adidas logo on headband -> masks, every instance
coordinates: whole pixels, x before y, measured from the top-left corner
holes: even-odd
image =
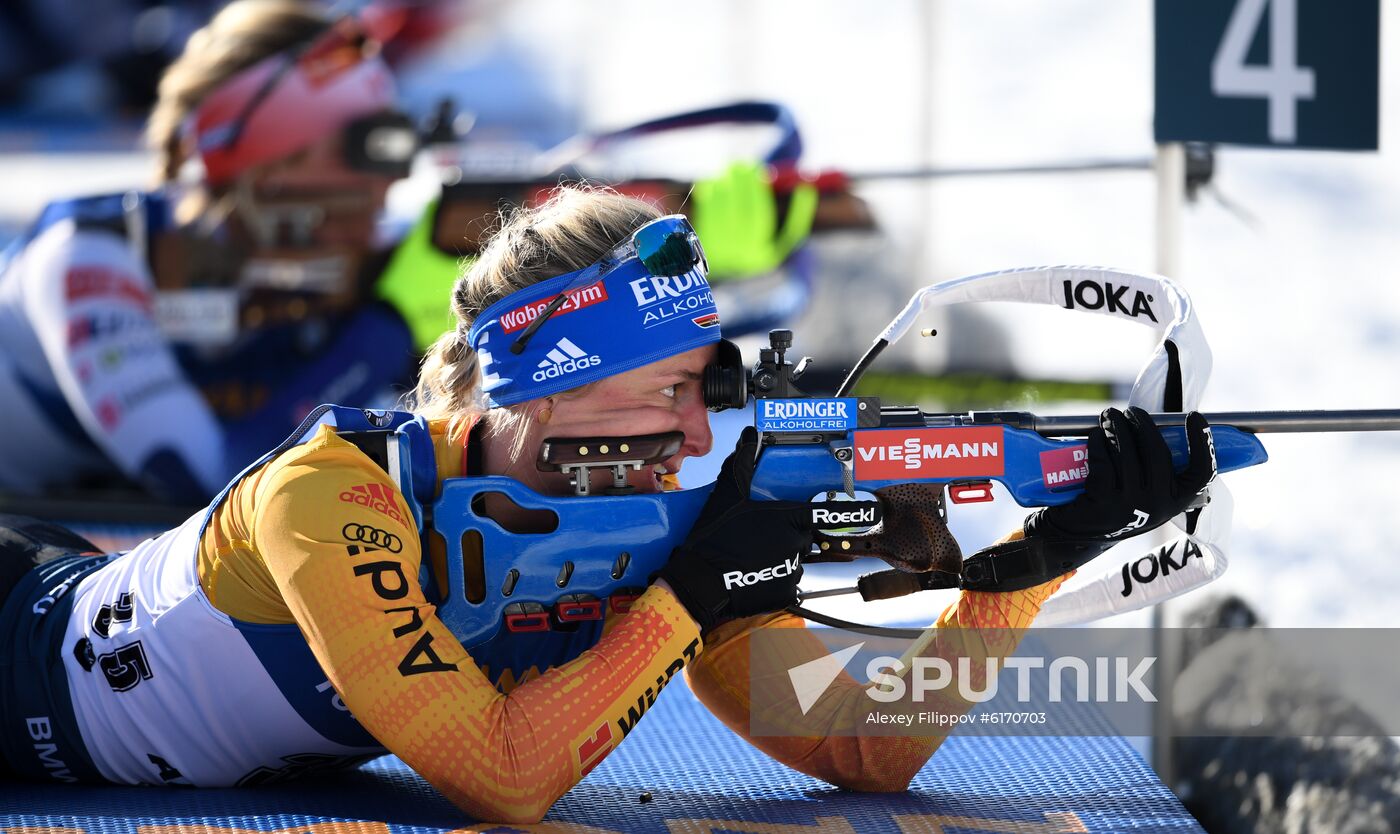
[[[567,338],[560,338],[556,344],[538,364],[539,369],[533,375],[534,382],[542,382],[592,367],[601,364],[601,358],[597,355],[591,355]]]

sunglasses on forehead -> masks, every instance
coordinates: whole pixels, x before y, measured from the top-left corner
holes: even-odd
[[[319,36],[284,52],[276,71],[271,73],[232,120],[218,132],[214,141],[230,150],[238,145],[252,117],[293,72],[302,73],[313,85],[319,85],[367,60],[377,58],[379,45],[372,32],[355,16],[345,16],[333,23]],[[342,130],[344,161],[350,169],[399,178],[409,176],[412,161],[421,143],[417,127],[409,116],[396,110],[386,110],[380,113],[359,117],[348,123]]]
[[[622,264],[636,260],[653,277],[678,277],[698,269],[703,276],[708,270],[703,248],[696,233],[687,218],[682,215],[669,215],[646,223],[593,264],[561,278],[572,278],[510,346],[510,351],[517,355],[523,352],[529,341],[550,317],[563,306],[572,291],[585,284],[602,279]]]

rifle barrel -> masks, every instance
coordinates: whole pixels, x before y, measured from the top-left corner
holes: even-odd
[[[1211,425],[1229,425],[1250,433],[1351,432],[1360,431],[1400,431],[1400,409],[1373,409],[1369,410],[1314,410],[1222,412],[1204,414]],[[1046,437],[1082,436],[1099,424],[1098,415],[1085,416],[1065,416],[1035,417],[1031,428]],[[1153,413],[1152,418],[1159,427],[1184,425],[1185,413]]]

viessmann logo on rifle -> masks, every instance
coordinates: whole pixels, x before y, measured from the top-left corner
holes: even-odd
[[[1001,427],[952,427],[948,428],[866,430],[855,432],[855,476],[860,479],[883,480],[916,477],[989,477],[1003,475],[1005,468],[1003,431]]]
[[[556,317],[609,300],[604,283],[600,280],[592,284],[566,294],[566,300],[553,315]],[[547,298],[518,307],[503,314],[500,319],[502,329],[506,334],[522,330],[538,317],[554,298]]]

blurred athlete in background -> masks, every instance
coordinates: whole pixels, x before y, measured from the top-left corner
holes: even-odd
[[[163,79],[146,134],[159,159],[159,189],[55,202],[0,258],[0,401],[7,403],[8,429],[0,439],[0,489],[19,493],[129,479],[167,498],[201,501],[292,429],[315,404],[326,401],[364,404],[409,373],[413,355],[408,326],[391,305],[373,303],[366,291],[382,269],[375,224],[390,183],[407,173],[417,136],[409,119],[395,112],[395,84],[370,34],[374,21],[328,17],[317,6],[286,0],[237,0],[193,36]]]

